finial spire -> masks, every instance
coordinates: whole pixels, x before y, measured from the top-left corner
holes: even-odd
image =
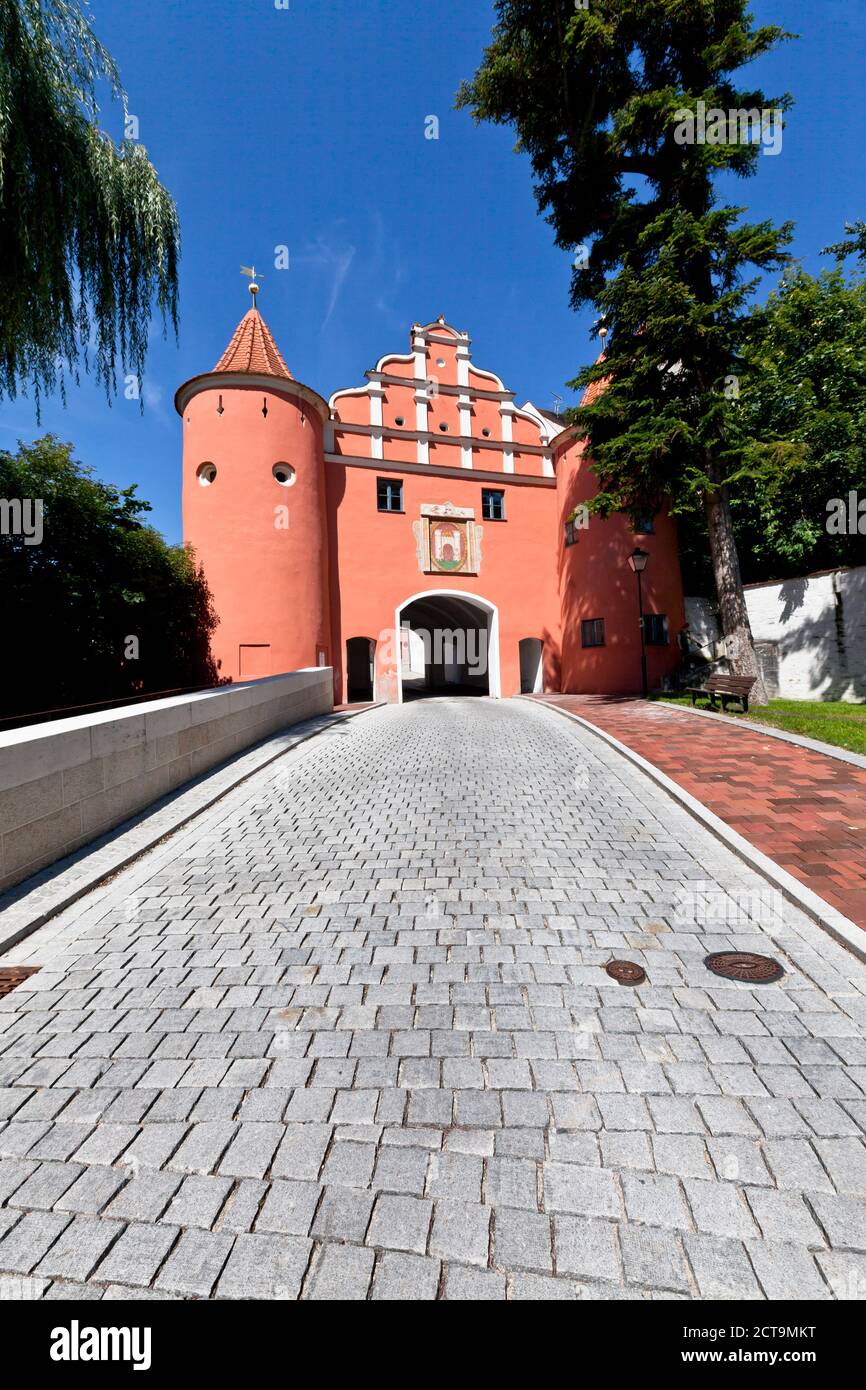
[[[257,277],[256,270],[254,266],[247,267],[242,265],[240,268],[240,273],[246,276],[250,279],[249,291],[253,298],[253,306],[257,309],[257,295],[260,291],[260,287],[257,281]]]

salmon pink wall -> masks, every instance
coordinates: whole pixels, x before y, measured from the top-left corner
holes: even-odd
[[[605,519],[590,515],[587,529],[578,531],[578,543],[567,548],[559,539],[559,583],[562,623],[562,690],[571,693],[635,694],[641,691],[641,653],[637,579],[628,564],[628,557],[638,546],[650,555],[642,580],[644,613],[666,614],[668,621],[669,645],[646,647],[649,689],[660,685],[664,676],[672,674],[681,660],[677,637],[685,622],[683,595],[675,521],[664,511],[654,517],[655,534],[644,535],[633,532],[630,519],[618,514]],[[597,492],[597,480],[584,453],[583,442],[568,436],[559,450],[556,467],[560,538],[564,537],[564,523],[574,508],[589,501]],[[582,647],[582,620],[603,617],[605,624],[605,646],[598,648]]]
[[[316,665],[318,649],[331,656],[322,423],[316,410],[292,392],[291,384],[227,387],[218,381],[189,398],[183,409],[183,520],[185,541],[193,546],[210,585],[219,622],[212,645],[221,678],[239,679],[276,674]],[[282,460],[295,469],[295,483],[287,488],[274,479],[272,468]],[[200,485],[196,470],[207,460],[217,468],[216,480],[209,486]],[[266,398],[268,414],[261,413]]]
[[[451,589],[481,597],[499,608],[500,693],[509,696],[520,692],[519,641],[527,636],[543,639],[547,688],[558,688],[559,633],[554,488],[509,483],[506,477],[493,483],[459,471],[452,477],[403,473],[404,514],[381,513],[377,511],[376,482],[378,476],[397,476],[385,463],[374,469],[330,462],[327,472],[329,539],[332,567],[332,629],[339,667],[337,697],[344,698],[346,675],[346,641],[357,636],[377,641],[377,698],[397,699],[396,642],[394,638],[395,609],[418,592]],[[481,567],[479,575],[424,574],[419,570],[418,545],[412,522],[420,522],[422,505],[447,503],[474,510],[476,523],[481,529]],[[503,487],[507,519],[503,523],[481,520],[481,487]]]

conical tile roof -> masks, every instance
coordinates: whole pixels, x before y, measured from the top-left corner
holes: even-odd
[[[256,308],[251,308],[240,321],[226,349],[213,370],[217,372],[245,373],[281,377],[294,380],[283,358],[267,325]]]

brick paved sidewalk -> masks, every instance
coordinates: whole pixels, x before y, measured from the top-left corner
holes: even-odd
[[[130,867],[49,922],[2,961],[43,967],[0,1002],[0,1298],[527,1299],[862,1298],[866,1292],[866,968],[790,905],[777,915],[761,895],[766,883],[616,752],[557,712],[522,701],[444,700],[378,709],[327,731],[261,770]],[[779,983],[753,988],[709,975],[704,954],[729,948],[770,950],[787,968]],[[636,990],[615,985],[602,968],[613,955],[642,962],[649,978]]]
[[[657,703],[600,697],[551,695],[539,698],[569,710],[606,731],[659,768],[756,847],[859,926],[866,928],[866,770],[832,757],[739,727],[731,721],[698,718]]]

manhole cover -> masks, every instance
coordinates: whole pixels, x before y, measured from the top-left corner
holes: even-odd
[[[646,978],[646,973],[644,969],[634,962],[623,960],[612,960],[606,964],[605,969],[608,975],[622,984],[637,985],[643,982]]]
[[[10,967],[0,968],[0,998],[5,996],[26,979],[38,971],[42,967],[25,967]]]
[[[724,978],[753,983],[770,983],[779,980],[785,973],[780,963],[772,958],[754,953],[725,951],[713,953],[706,957],[704,963],[707,969]]]

